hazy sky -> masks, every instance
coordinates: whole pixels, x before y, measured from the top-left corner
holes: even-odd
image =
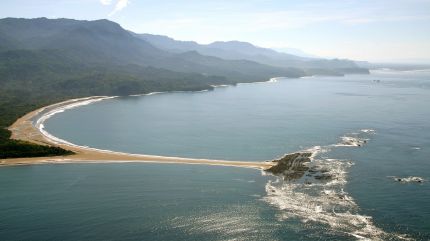
[[[430,0],[219,0],[215,1],[195,0],[87,0],[0,0],[0,17],[20,17],[31,18],[35,17],[89,19],[87,20],[106,18],[120,23],[124,28],[140,33],[150,33],[167,35],[179,40],[194,40],[200,43],[208,43],[214,41],[240,40],[248,41],[260,46],[276,48],[298,48],[310,53],[321,56],[349,58],[359,60],[382,61],[415,61],[430,60]]]

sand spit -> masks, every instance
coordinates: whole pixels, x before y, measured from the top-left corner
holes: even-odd
[[[50,157],[24,158],[0,159],[0,166],[22,165],[43,164],[55,163],[59,164],[72,163],[164,163],[187,164],[215,165],[220,166],[229,166],[249,168],[264,169],[270,168],[275,163],[267,162],[233,161],[223,160],[197,159],[190,158],[171,157],[148,155],[134,154],[102,150],[75,145],[59,139],[51,135],[43,130],[43,121],[40,119],[47,119],[46,115],[52,115],[77,106],[88,104],[115,97],[101,96],[90,97],[70,100],[47,106],[31,112],[20,118],[8,128],[12,133],[12,139],[21,140],[43,145],[57,146],[75,152],[75,155]]]

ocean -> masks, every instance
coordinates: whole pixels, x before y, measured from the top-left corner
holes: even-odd
[[[123,152],[185,157],[251,161],[273,160],[285,154],[305,150],[314,154],[310,165],[331,176],[327,180],[308,173],[298,178],[271,175],[260,170],[196,165],[158,164],[57,164],[10,167],[0,167],[0,240],[379,240],[430,240],[430,107],[430,71],[407,71],[377,70],[368,75],[349,75],[342,77],[317,76],[297,79],[277,78],[272,81],[216,88],[212,91],[163,93],[109,99],[64,111],[53,116],[44,123],[45,130],[57,137],[78,145]]]

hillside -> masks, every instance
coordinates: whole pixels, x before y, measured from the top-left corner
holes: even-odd
[[[212,89],[211,85],[224,84],[235,84],[224,77],[214,76],[205,76],[200,74],[175,72],[151,67],[144,67],[136,65],[89,65],[78,62],[71,58],[64,57],[63,52],[58,50],[11,50],[0,53],[0,158],[68,154],[68,152],[57,148],[43,147],[18,141],[9,140],[10,133],[6,128],[12,124],[16,119],[28,112],[46,105],[72,98],[100,95],[125,95],[147,93],[157,91],[190,90]]]
[[[66,19],[48,19],[44,18],[34,19],[18,19],[9,18],[0,20],[0,35],[8,40],[1,43],[0,49],[7,50],[25,49],[30,50],[61,50],[63,55],[67,58],[72,58],[78,60],[83,64],[116,64],[120,65],[133,64],[149,67],[148,66],[181,72],[194,72],[209,75],[222,75],[233,81],[255,81],[281,75],[289,77],[296,77],[295,70],[291,75],[288,69],[271,66],[254,62],[239,60],[226,60],[219,58],[210,57],[199,54],[178,54],[163,50],[156,47],[126,30],[116,23],[107,20],[85,21]],[[248,72],[250,63],[260,71]]]

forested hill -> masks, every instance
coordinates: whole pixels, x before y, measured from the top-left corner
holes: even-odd
[[[267,80],[274,76],[297,77],[312,74],[315,70],[319,73],[340,74],[329,69],[312,70],[294,66],[276,66],[246,59],[224,59],[217,56],[207,56],[197,51],[173,52],[157,47],[133,33],[126,30],[116,23],[107,20],[83,21],[68,19],[49,19],[45,18],[29,19],[6,18],[0,20],[0,158],[65,154],[69,153],[61,149],[43,147],[17,141],[9,140],[10,133],[5,129],[19,117],[36,108],[66,99],[96,95],[125,95],[145,93],[156,91],[191,90],[210,89],[212,85],[229,84]]]
[[[80,21],[68,19],[48,19],[44,18],[34,19],[18,19],[9,18],[0,20],[0,35],[5,41],[0,42],[0,49],[12,51],[17,50],[61,50],[61,54],[68,59],[73,59],[83,64],[90,65],[97,64],[101,65],[110,64],[122,65],[133,64],[141,66],[148,66],[180,72],[192,72],[210,75],[224,76],[233,81],[254,81],[276,76],[288,76],[293,77],[304,74],[301,69],[281,68],[246,60],[226,60],[211,56],[205,56],[196,52],[182,53],[173,53],[157,48],[126,30],[116,23],[107,20],[85,21]]]
[[[0,158],[13,157],[55,155],[68,153],[57,148],[50,148],[9,140],[10,133],[5,128],[9,127],[17,118],[32,110],[53,103],[72,98],[99,95],[124,95],[146,93],[156,91],[189,90],[195,90],[212,89],[211,85],[226,84],[233,84],[235,83],[220,76],[209,76],[196,73],[182,73],[151,67],[143,67],[138,65],[94,64],[86,64],[65,56],[61,50],[15,50],[0,52]]]

